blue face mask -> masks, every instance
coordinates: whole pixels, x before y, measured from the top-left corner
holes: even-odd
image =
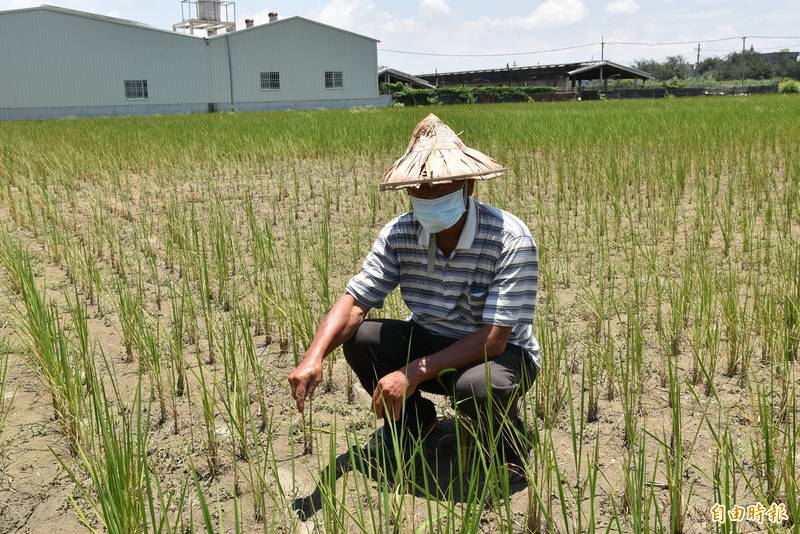
[[[465,211],[465,187],[454,192],[435,199],[423,199],[410,196],[413,212],[415,217],[429,234],[434,234],[451,227],[456,224]]]

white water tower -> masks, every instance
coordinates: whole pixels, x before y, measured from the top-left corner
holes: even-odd
[[[236,22],[235,2],[231,1],[211,0],[181,0],[182,21],[173,25],[173,31],[187,32],[194,35],[195,31],[205,31],[209,37],[221,31],[236,31]]]

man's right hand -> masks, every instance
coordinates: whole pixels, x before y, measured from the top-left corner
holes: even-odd
[[[306,356],[292,373],[287,377],[292,390],[292,395],[296,403],[298,411],[302,413],[304,409],[304,403],[310,400],[317,386],[321,383],[323,375],[323,368],[321,359]]]
[[[292,395],[297,405],[298,411],[303,412],[304,404],[310,400],[317,386],[321,383],[323,374],[322,370],[324,357],[352,337],[370,308],[356,301],[354,297],[346,293],[338,298],[336,302],[323,319],[315,334],[311,344],[306,351],[301,362],[288,378],[292,391]]]

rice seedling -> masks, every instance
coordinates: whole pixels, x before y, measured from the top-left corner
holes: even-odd
[[[8,368],[9,358],[8,354],[3,354],[0,363],[0,431],[1,433],[9,412],[13,403],[14,393],[7,391],[8,387],[7,381],[8,379]]]
[[[216,421],[216,387],[213,382],[209,383],[207,381],[203,363],[198,358],[198,378],[202,408],[202,412],[205,431],[205,458],[209,477],[214,478],[219,471],[221,459],[219,455],[219,441],[217,436]]]
[[[87,366],[81,359],[81,353],[72,349],[67,338],[62,335],[62,319],[53,304],[46,299],[37,285],[29,254],[3,229],[0,234],[3,245],[0,262],[12,276],[14,287],[19,288],[23,309],[15,309],[13,316],[26,352],[26,358],[29,365],[49,393],[53,408],[54,417],[68,441],[71,453],[76,454],[84,433],[82,426],[84,415],[84,380],[83,371]]]
[[[97,363],[105,366],[113,394],[109,396],[105,385],[93,367],[86,374],[88,395],[87,410],[90,414],[85,441],[79,443],[75,461],[65,460],[56,454],[58,460],[88,504],[88,510],[75,499],[73,505],[81,522],[94,533],[95,517],[106,531],[123,533],[150,532],[177,533],[183,531],[183,518],[170,517],[169,510],[174,505],[179,509],[183,508],[187,487],[185,483],[176,492],[164,492],[156,474],[152,471],[147,461],[149,434],[149,422],[144,414],[140,380],[130,405],[121,398],[115,372],[102,352]],[[88,344],[85,314],[78,303],[72,305],[73,325],[80,334],[78,339],[82,352],[87,350],[87,355],[94,355],[94,351]],[[86,484],[78,469],[87,475],[90,482]]]

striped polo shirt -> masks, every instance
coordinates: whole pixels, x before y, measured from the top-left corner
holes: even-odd
[[[539,369],[541,360],[538,343],[532,331],[538,282],[538,262],[536,245],[526,225],[514,215],[469,197],[467,220],[455,250],[448,258],[438,247],[429,249],[429,235],[410,211],[392,220],[382,229],[364,263],[362,270],[349,281],[345,290],[360,303],[370,308],[381,308],[387,295],[399,285],[402,297],[411,314],[408,318],[434,333],[453,338],[462,338],[488,324],[513,327],[508,342],[524,348]]]

